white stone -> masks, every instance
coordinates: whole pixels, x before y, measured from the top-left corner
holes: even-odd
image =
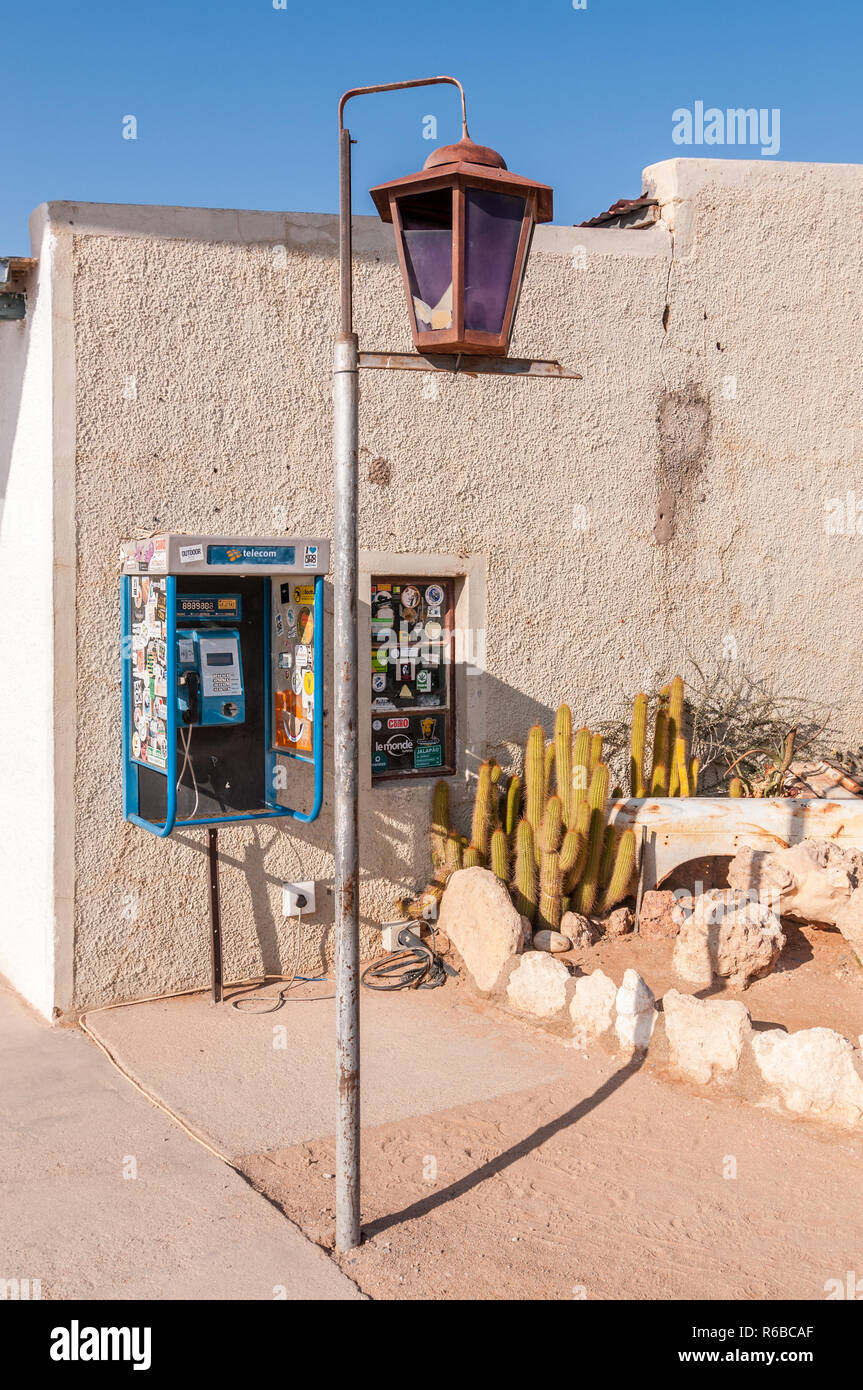
[[[751,980],[769,973],[777,963],[786,942],[779,919],[767,904],[753,899],[741,889],[713,889],[697,897],[692,914],[683,923],[672,954],[675,972],[692,983],[709,984],[713,973],[729,979],[733,985],[744,986]]]
[[[449,880],[441,901],[437,926],[449,938],[459,953],[469,974],[479,989],[487,992],[492,991],[506,963],[523,948],[522,921],[505,886],[490,871],[478,866],[456,871]]]
[[[572,943],[568,937],[555,930],[542,929],[534,934],[532,943],[534,949],[556,953],[570,950]]]
[[[622,983],[616,994],[616,1008],[615,1031],[622,1046],[629,1049],[644,1050],[648,1046],[656,1020],[655,996],[646,983],[634,969],[630,968],[625,971]]]
[[[666,1035],[672,1064],[696,1082],[705,1085],[717,1077],[735,1072],[738,1068],[745,1043],[751,1032],[750,1015],[745,1006],[737,1001],[704,1000],[671,989],[663,996]]]
[[[553,955],[539,951],[528,951],[523,954],[517,967],[510,976],[507,988],[508,999],[515,1009],[539,1017],[553,1017],[564,1009],[566,1001],[566,987],[571,977],[564,963],[555,959]]]
[[[561,932],[568,936],[574,947],[581,949],[592,945],[595,938],[595,930],[590,920],[586,917],[573,911],[563,914],[561,922]]]
[[[835,924],[859,957],[863,960],[863,886],[860,886],[847,898],[837,910],[835,918]]]
[[[577,1044],[581,1045],[611,1029],[614,1022],[617,988],[612,980],[600,969],[577,979],[570,1006],[570,1015]]]
[[[788,1109],[800,1113],[809,1113],[848,1123],[860,1123],[863,1118],[863,1078],[860,1067],[860,1057],[849,1040],[829,1028],[817,1027],[788,1034],[777,1028],[753,1035],[752,1047],[759,1070],[764,1080],[779,1091]]]
[[[758,850],[743,845],[729,866],[728,881],[731,887],[759,895],[783,915],[809,922],[836,924],[838,912],[850,897],[855,887],[863,883],[863,852],[843,847],[830,840],[808,838],[793,846],[771,851]]]

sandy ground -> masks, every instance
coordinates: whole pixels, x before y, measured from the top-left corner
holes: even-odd
[[[609,1061],[592,1065],[592,1078],[556,1083],[363,1131],[363,1205],[365,1241],[359,1251],[342,1258],[343,1266],[364,1292],[377,1299],[823,1299],[825,1281],[863,1268],[863,1137],[851,1138],[728,1100],[708,1100]],[[315,1242],[332,1249],[334,1232],[333,1142],[329,1139],[244,1158],[241,1167]]]

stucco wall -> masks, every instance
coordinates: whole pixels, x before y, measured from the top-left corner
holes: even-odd
[[[646,232],[540,228],[525,282],[513,353],[558,358],[584,372],[578,383],[367,372],[361,380],[361,545],[367,552],[442,555],[465,570],[465,609],[485,625],[486,670],[459,677],[470,712],[457,792],[485,753],[505,755],[537,718],[550,728],[554,707],[565,698],[579,720],[618,715],[638,689],[687,666],[686,652],[709,664],[733,643],[741,666],[834,707],[834,722],[861,736],[861,697],[858,678],[859,538],[825,534],[824,500],[854,488],[860,460],[861,274],[857,232],[863,168],[675,160],[646,171],[663,204],[664,222]],[[167,845],[120,821],[117,543],[138,528],[228,533],[331,532],[330,364],[337,288],[333,217],[59,205],[49,207],[52,228],[70,250],[74,313],[78,678],[74,813],[75,901],[74,1007],[201,984],[207,979],[207,900],[203,833],[179,830]],[[291,964],[294,928],[281,916],[281,880],[316,878],[319,913],[304,926],[302,969],[314,974],[331,960],[331,783],[321,818],[312,826],[230,828],[222,831],[224,937],[229,979]],[[367,953],[399,887],[420,886],[426,874],[429,785],[369,790],[367,760],[362,815],[362,923]],[[389,227],[357,219],[355,305],[362,348],[408,350],[410,342]]]

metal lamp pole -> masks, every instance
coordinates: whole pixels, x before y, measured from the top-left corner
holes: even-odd
[[[336,1148],[336,1247],[343,1251],[360,1245],[359,880],[358,829],[358,594],[358,340],[353,328],[352,299],[351,170],[350,134],[343,122],[344,106],[355,96],[449,83],[461,93],[463,136],[467,138],[465,99],[462,85],[449,75],[425,79],[352,89],[343,95],[339,104],[340,203],[339,208],[340,316],[334,354],[334,781],[336,981],[336,1042],[338,1077]]]

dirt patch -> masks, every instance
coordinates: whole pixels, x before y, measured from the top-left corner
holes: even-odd
[[[649,1070],[573,1056],[572,1076],[548,1085],[367,1130],[363,1135],[362,1199],[364,1244],[338,1261],[364,1292],[377,1299],[821,1299],[825,1281],[859,1267],[863,1258],[863,1208],[858,1199],[862,1165],[860,1142],[727,1099],[710,1100],[652,1078]],[[242,1159],[243,1171],[317,1243],[332,1250],[334,1238],[334,1144],[328,1139]]]

